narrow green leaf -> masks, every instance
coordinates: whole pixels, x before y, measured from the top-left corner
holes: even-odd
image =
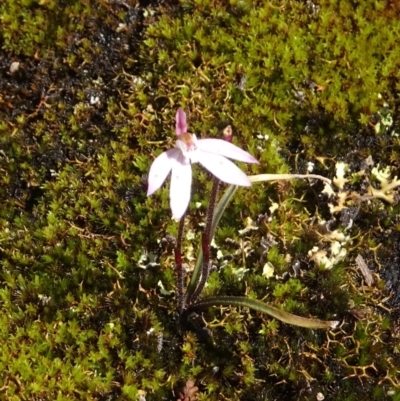
[[[311,318],[305,318],[281,310],[258,300],[245,297],[236,296],[232,297],[225,297],[214,297],[206,298],[189,306],[188,310],[197,310],[206,308],[212,306],[236,306],[245,307],[265,313],[285,323],[307,328],[314,329],[320,328],[323,329],[331,329],[336,328],[339,323],[338,321],[327,321]]]
[[[216,206],[215,210],[212,223],[212,227],[210,235],[210,240],[214,237],[216,229],[225,210],[228,205],[239,187],[232,185],[230,185],[226,190],[224,194],[218,203],[217,208]]]

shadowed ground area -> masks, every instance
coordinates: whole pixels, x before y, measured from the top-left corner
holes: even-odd
[[[400,107],[400,7],[396,1],[309,1],[191,0],[150,2],[109,0],[5,0],[0,7],[0,398],[6,400],[230,400],[234,401],[315,400],[323,401],[400,400]],[[241,305],[206,307],[182,318],[178,315],[174,251],[179,225],[170,216],[169,183],[147,198],[147,175],[154,158],[175,144],[175,114],[179,106],[187,112],[190,131],[200,138],[222,138],[227,131],[233,132],[233,143],[257,157],[260,165],[237,164],[249,175],[272,173],[318,174],[333,180],[330,185],[316,179],[263,182],[238,190],[222,216],[211,247],[212,270],[201,297],[248,296],[302,317],[340,321],[335,329],[309,329],[287,324]],[[188,285],[199,252],[212,185],[209,173],[196,164],[193,168],[192,198],[184,223],[182,256]],[[220,198],[229,187],[222,184]]]

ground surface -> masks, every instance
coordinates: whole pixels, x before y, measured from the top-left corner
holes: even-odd
[[[99,1],[9,0],[0,5],[0,143],[0,398],[7,400],[196,400],[400,400],[400,226],[399,207],[400,145],[399,85],[400,79],[400,9],[395,1],[297,1],[203,0],[175,2]],[[174,145],[174,114],[180,105],[188,114],[190,130],[201,137],[220,137],[228,124],[233,128],[234,142],[258,158],[260,166],[240,165],[248,174],[313,172],[335,180],[329,188],[316,180],[265,183],[239,190],[223,216],[213,244],[213,270],[203,295],[248,295],[297,315],[341,322],[335,330],[312,330],[288,325],[246,308],[229,307],[209,308],[181,322],[176,311],[173,246],[178,224],[171,219],[167,186],[147,198],[147,173],[154,157]],[[190,271],[197,255],[211,183],[208,173],[195,165],[192,202],[185,222],[184,261]]]

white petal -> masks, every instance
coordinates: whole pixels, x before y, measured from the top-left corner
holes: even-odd
[[[181,153],[179,149],[174,148],[167,151],[159,155],[153,162],[150,169],[148,179],[148,187],[147,196],[149,196],[159,189],[165,180],[172,168]]]
[[[198,158],[198,162],[204,166],[208,170],[219,179],[224,182],[235,185],[242,186],[251,186],[251,182],[244,172],[237,167],[234,163],[222,156],[198,150],[197,153]]]
[[[208,139],[201,139],[197,140],[197,145],[198,149],[215,154],[223,156],[236,160],[248,163],[258,163],[258,161],[251,155],[247,152],[233,144],[224,140],[220,139],[206,138]]]
[[[183,216],[186,211],[189,204],[191,194],[192,172],[191,164],[188,161],[181,153],[178,159],[174,164],[172,168],[171,184],[170,189],[170,204],[173,216],[174,219],[179,220]]]

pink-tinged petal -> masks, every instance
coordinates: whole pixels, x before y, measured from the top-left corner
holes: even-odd
[[[175,161],[175,162],[172,168],[172,172],[170,188],[170,204],[174,220],[179,220],[183,216],[187,209],[189,204],[191,194],[192,172],[191,164],[186,160],[181,153],[179,160]]]
[[[231,159],[236,160],[243,162],[250,163],[259,163],[254,157],[247,152],[233,144],[224,140],[220,139],[206,138],[208,139],[201,139],[197,140],[197,146],[200,150],[227,157]]]
[[[165,180],[172,168],[181,153],[179,149],[174,148],[167,151],[159,155],[153,162],[150,169],[148,177],[148,187],[147,196],[151,195],[158,189],[159,189]]]
[[[226,158],[222,156],[206,152],[198,151],[198,162],[204,166],[208,170],[219,179],[224,182],[234,185],[243,186],[251,186],[251,182],[244,172],[240,169],[232,162]]]
[[[183,110],[182,108],[178,108],[176,115],[176,134],[179,136],[187,132],[187,127],[186,114]]]

